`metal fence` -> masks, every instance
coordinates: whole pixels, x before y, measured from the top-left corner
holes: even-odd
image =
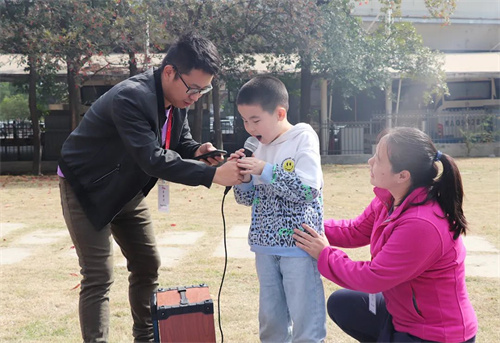
[[[357,122],[335,122],[330,126],[329,135],[328,155],[361,154],[372,154],[372,145],[376,141],[376,137],[381,130],[385,127],[385,121],[379,120],[369,120],[371,121]]]
[[[435,143],[463,143],[468,140],[474,143],[500,141],[500,111],[470,110],[463,110],[436,114],[429,112],[409,112],[392,115],[391,121],[393,126],[407,126],[419,128],[430,136]],[[328,155],[372,154],[372,147],[376,142],[377,135],[386,127],[388,121],[386,115],[374,115],[370,121],[346,122],[331,122],[329,128]],[[33,129],[30,121],[5,121],[0,123],[0,161],[31,161],[33,157]],[[47,128],[47,134],[43,124],[41,124],[43,155],[42,160],[57,160],[60,147],[69,133],[68,123],[64,122],[58,126],[51,125],[51,129]],[[57,120],[58,116],[48,116],[46,120],[49,127],[49,119]],[[63,129],[58,128],[62,125]]]
[[[0,122],[0,161],[31,161],[33,158],[33,129],[31,121],[25,120],[9,120]],[[43,133],[43,123],[40,127]]]
[[[390,122],[393,127],[398,126],[415,127],[427,133],[435,143],[463,143],[468,140],[475,143],[483,143],[500,141],[500,112],[480,110],[462,110],[442,113],[422,112],[409,112],[392,115]],[[372,145],[376,143],[377,136],[388,125],[387,115],[374,115],[370,121],[360,122],[333,122],[329,129],[330,136],[328,150],[328,154],[372,154]]]
[[[393,120],[394,126],[407,126],[416,127],[427,133],[436,143],[462,143],[469,139],[479,142],[490,142],[498,140],[498,135],[500,127],[500,112],[496,111],[486,111],[482,109],[471,109],[469,110],[459,110],[442,112],[438,114],[431,112],[408,112],[396,115],[393,115]]]

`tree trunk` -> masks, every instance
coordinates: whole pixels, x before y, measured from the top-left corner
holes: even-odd
[[[137,74],[138,74],[137,62],[135,54],[133,51],[129,51],[128,56],[129,54],[129,76],[131,77]]]
[[[79,99],[80,99],[79,92],[79,86],[76,79],[79,69],[76,62],[68,58],[67,63],[67,79],[68,91],[69,107],[71,119],[71,128],[72,132],[78,125],[80,120],[79,110],[80,106]]]
[[[193,139],[201,143],[202,139],[202,121],[203,103],[202,99],[199,99],[196,103],[195,101],[194,118],[193,122],[192,133]]]
[[[218,149],[223,149],[223,145],[220,115],[220,86],[218,80],[215,80],[213,83],[212,97],[213,101],[213,106],[214,116],[213,120],[214,138],[214,144]]]
[[[301,56],[301,82],[300,105],[300,110],[299,117],[300,121],[305,122],[310,122],[311,95],[312,78],[311,69],[311,62],[309,56]]]
[[[39,121],[39,117],[36,104],[36,89],[37,77],[36,60],[36,56],[32,55],[28,55],[29,75],[29,99],[28,97],[33,133],[33,158],[32,173],[35,175],[41,175],[41,135]]]

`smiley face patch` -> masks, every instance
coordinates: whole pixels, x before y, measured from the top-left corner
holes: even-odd
[[[285,159],[282,165],[283,170],[287,172],[293,172],[295,168],[295,163],[293,159],[291,158]]]

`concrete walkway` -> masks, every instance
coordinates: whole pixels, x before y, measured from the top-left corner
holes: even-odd
[[[231,258],[254,258],[254,253],[250,251],[247,239],[248,235],[248,231],[250,224],[244,224],[231,227],[227,233],[226,238],[228,257]],[[217,257],[224,257],[224,243],[225,242],[221,241],[215,250],[213,255]]]
[[[500,278],[500,251],[483,237],[477,236],[465,236],[464,241],[467,249],[466,268],[466,276],[472,276]],[[60,231],[39,230],[18,237],[4,247],[0,247],[0,265],[6,265],[20,262],[41,250],[45,246],[64,239],[68,240],[69,236],[66,230]],[[170,233],[158,236],[157,241],[161,256],[163,268],[172,267],[181,261],[186,254],[190,246],[195,245],[204,233],[200,232],[170,232]],[[226,238],[228,258],[238,259],[243,258],[253,259],[254,255],[250,250],[247,241],[247,237],[249,224],[234,225],[228,230]],[[11,235],[26,227],[21,223],[0,223],[0,239],[5,240]],[[114,246],[115,262],[116,267],[126,267],[126,261],[115,242]],[[224,257],[224,245],[222,240],[214,250],[213,257]],[[76,258],[75,250],[69,244],[68,249],[59,252]]]
[[[465,260],[466,266],[466,276],[491,277],[500,278],[500,253],[498,249],[485,239],[479,236],[468,236],[470,235],[464,237],[464,241],[467,251],[467,255]]]
[[[64,254],[70,257],[77,259],[76,251],[72,246],[67,230],[56,231],[40,230],[15,238],[5,247],[0,247],[0,266],[18,263],[43,250],[44,246],[51,244],[64,239],[68,241],[68,248],[62,250],[56,253]],[[157,236],[157,242],[160,253],[163,268],[175,266],[184,257],[187,252],[187,247],[195,244],[204,233],[202,232],[191,232],[187,233],[179,232],[172,232],[168,234]],[[18,231],[23,229],[26,225],[19,223],[0,223],[0,240],[6,240],[10,235],[19,233]],[[114,250],[115,266],[126,268],[126,260],[121,253],[119,246],[114,242]]]

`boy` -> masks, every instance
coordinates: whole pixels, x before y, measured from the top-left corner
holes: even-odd
[[[236,202],[252,207],[252,222],[249,234],[249,244],[256,257],[256,267],[260,285],[259,306],[259,334],[261,342],[322,342],[326,335],[326,318],[323,286],[317,267],[317,261],[296,246],[292,236],[294,228],[301,228],[304,221],[321,234],[323,230],[322,186],[323,182],[317,134],[310,125],[303,123],[292,125],[287,121],[288,95],[285,85],[277,78],[270,76],[257,76],[245,84],[238,93],[237,106],[247,132],[260,141],[253,157],[243,158],[243,149],[231,154],[230,160],[236,159],[245,183],[234,187]]]

